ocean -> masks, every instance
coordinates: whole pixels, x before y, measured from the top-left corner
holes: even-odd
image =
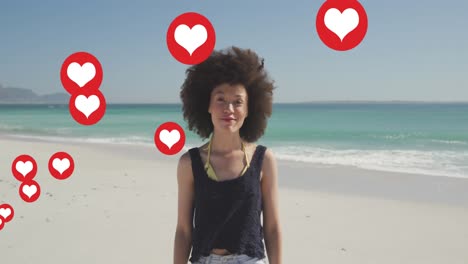
[[[468,178],[468,103],[306,103],[302,104],[275,104],[265,135],[257,142],[272,148],[278,159],[326,165],[347,165],[361,168],[395,172],[402,172],[441,176]],[[197,135],[188,130],[187,124],[183,119],[180,105],[174,104],[136,105],[126,104],[109,104],[104,117],[94,126],[81,126],[69,114],[68,105],[0,105],[0,133],[21,138],[32,138],[55,141],[143,145],[154,146],[153,138],[156,129],[160,124],[170,121],[178,123],[186,130],[186,149],[205,143]]]

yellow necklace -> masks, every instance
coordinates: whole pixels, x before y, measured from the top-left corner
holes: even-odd
[[[207,149],[208,147],[208,153],[207,160],[204,167],[207,174],[209,178],[214,179],[212,180],[218,181],[218,179],[214,170],[210,163],[211,145],[213,136],[212,138],[211,136]],[[247,165],[246,165],[241,173],[241,177],[249,167],[250,165],[247,153],[245,150],[245,146],[243,141],[242,143],[242,151],[244,152],[244,156],[246,160]]]

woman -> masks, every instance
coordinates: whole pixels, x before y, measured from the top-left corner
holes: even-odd
[[[281,264],[282,238],[279,220],[277,168],[273,153],[265,147],[254,143],[264,134],[268,118],[272,112],[272,96],[273,84],[263,67],[263,61],[252,51],[233,47],[225,51],[216,51],[205,61],[189,68],[180,94],[183,104],[183,116],[188,122],[189,128],[203,138],[210,138],[209,142],[199,148],[192,148],[181,156],[177,170],[178,192],[178,217],[174,245],[174,264],[186,264],[191,250],[190,263],[266,263],[266,255],[270,264]],[[263,212],[263,227],[260,219]]]

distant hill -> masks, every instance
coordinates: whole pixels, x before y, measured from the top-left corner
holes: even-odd
[[[0,104],[49,104],[47,103],[61,104],[61,103],[65,104],[69,103],[70,95],[66,93],[58,93],[41,95],[35,94],[32,90],[23,88],[19,88],[7,87],[5,88],[0,85]]]

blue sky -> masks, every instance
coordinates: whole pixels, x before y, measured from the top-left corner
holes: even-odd
[[[189,1],[87,1],[2,1],[0,9],[0,83],[4,86],[28,88],[39,94],[64,92],[59,76],[61,64],[71,54],[78,51],[87,51],[96,56],[102,64],[104,75],[101,89],[109,103],[127,102],[136,103],[171,103],[180,102],[179,93],[188,66],[177,62],[168,51],[165,40],[167,28],[174,18],[185,12],[198,12],[210,20],[216,31],[216,50],[233,45],[254,50],[265,59],[266,68],[276,83],[275,102],[289,102],[339,100],[369,100],[468,101],[468,2],[460,0],[436,1],[360,1],[368,13],[369,26],[366,37],[355,49],[345,52],[338,52],[330,49],[321,42],[315,30],[315,17],[323,1],[221,1],[217,0]]]

